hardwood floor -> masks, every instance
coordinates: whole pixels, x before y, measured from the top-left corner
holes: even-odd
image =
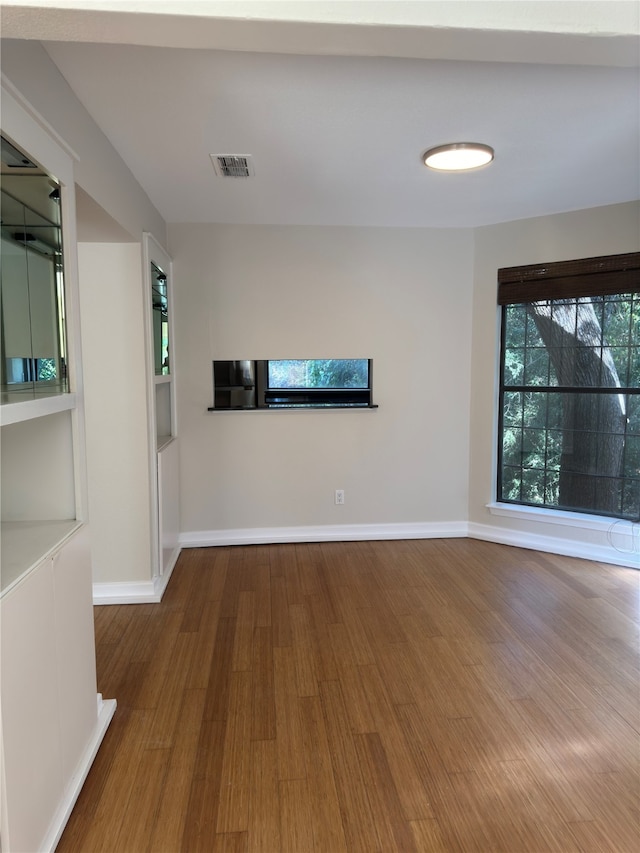
[[[640,849],[640,693],[637,664],[640,572],[471,540],[432,540],[260,546],[184,550],[161,604],[95,608],[99,691],[119,706],[58,847],[58,853],[244,851],[304,853],[308,851],[426,851],[631,853]]]

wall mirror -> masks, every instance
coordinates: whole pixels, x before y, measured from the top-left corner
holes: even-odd
[[[152,414],[156,435],[156,450],[162,450],[176,436],[174,340],[172,321],[172,262],[162,247],[148,232],[143,237],[144,286],[147,296],[145,300],[146,356],[149,374],[149,409]]]
[[[166,273],[151,260],[152,317],[153,325],[154,364],[155,375],[170,375],[169,348],[168,290]]]
[[[0,378],[3,403],[68,392],[65,333],[64,278],[59,184],[10,141],[2,136],[0,209],[1,225],[0,311],[1,350],[0,355]]]

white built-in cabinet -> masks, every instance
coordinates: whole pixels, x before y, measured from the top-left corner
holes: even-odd
[[[0,813],[0,849],[5,853],[54,849],[115,708],[115,700],[105,701],[97,694],[91,586],[91,537],[87,511],[85,435],[75,230],[74,155],[8,82],[2,85],[2,135],[26,154],[33,165],[27,175],[50,176],[58,196],[51,200],[60,210],[61,226],[37,208],[39,200],[23,189],[17,171],[3,182],[11,197],[3,209],[3,243],[10,260],[2,269],[3,317],[3,382],[0,418],[2,460],[2,513],[0,589],[0,684],[1,688]],[[64,271],[64,306],[56,290],[60,269]],[[44,377],[31,382],[27,374],[37,367]],[[22,223],[13,220],[12,204],[23,213]],[[47,371],[57,374],[55,380],[46,379]]]

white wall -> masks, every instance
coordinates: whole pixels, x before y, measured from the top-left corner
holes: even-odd
[[[316,525],[445,522],[467,519],[468,417],[473,244],[471,231],[449,230],[171,225],[169,246],[174,262],[182,532]],[[212,401],[212,360],[218,359],[373,357],[375,411],[206,412]],[[345,489],[345,506],[334,506],[334,489]]]
[[[577,534],[575,529],[561,525],[492,516],[486,507],[495,497],[495,477],[498,363],[499,357],[499,313],[497,307],[497,269],[504,267],[575,259],[636,251],[640,250],[640,206],[637,202],[573,212],[480,228],[475,230],[475,252],[471,399],[470,404],[471,438],[469,498],[469,519],[474,524],[494,526],[526,536],[533,534],[551,537],[556,539],[577,538],[597,546],[606,546],[606,532],[596,530],[593,525]]]
[[[149,581],[152,574],[149,505],[150,496],[145,345],[141,272],[142,261],[140,244],[78,243],[78,254],[81,289],[80,296],[87,438],[88,501],[91,524],[93,576],[94,583]]]
[[[74,484],[74,467],[70,412],[63,412],[2,427],[1,456],[1,494],[2,522],[75,519],[76,515],[76,498]]]

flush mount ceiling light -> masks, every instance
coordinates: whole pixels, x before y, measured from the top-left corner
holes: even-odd
[[[494,150],[490,146],[480,143],[462,142],[442,145],[429,149],[423,156],[423,161],[429,168],[439,171],[461,171],[479,168],[491,162],[494,157]]]

